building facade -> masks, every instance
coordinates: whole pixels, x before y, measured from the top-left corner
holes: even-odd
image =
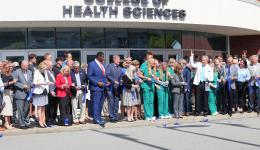
[[[206,54],[213,56],[234,53],[245,48],[252,52],[259,46],[260,24],[260,6],[258,0],[200,0],[196,1],[186,0],[46,0],[42,1],[30,0],[23,1],[19,0],[11,0],[0,2],[0,35],[0,58],[13,61],[17,61],[28,58],[28,54],[32,53],[36,53],[40,61],[46,52],[51,53],[54,57],[63,55],[65,51],[70,51],[76,60],[86,63],[94,59],[96,52],[103,51],[106,56],[106,62],[109,63],[113,54],[118,54],[122,57],[129,56],[142,61],[147,50],[152,51],[159,60],[166,61],[170,58],[174,58],[178,59],[189,54],[191,49],[198,55]]]

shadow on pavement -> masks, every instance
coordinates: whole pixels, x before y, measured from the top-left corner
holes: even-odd
[[[221,123],[211,122],[211,123],[220,125],[224,125],[237,127],[250,129],[255,130],[259,130],[260,132],[260,128],[252,128],[252,127],[240,124],[228,123]]]
[[[200,133],[191,131],[187,131],[179,129],[177,128],[194,127],[208,127],[204,125],[189,125],[187,126],[181,126],[177,127],[179,126],[173,127],[158,127],[161,128],[169,129],[179,132],[188,133],[190,134],[202,136],[212,138],[221,140],[225,141],[229,141],[230,142],[242,144],[256,147],[260,147],[260,145],[258,144],[251,143],[247,142],[240,141],[227,138],[217,136],[205,134],[204,133]]]
[[[112,133],[104,132],[97,130],[90,130],[92,131],[107,135],[122,139],[133,142],[135,142],[135,143],[147,146],[151,148],[163,150],[171,150],[169,149],[155,145],[139,141],[138,139],[132,138],[127,135],[123,134]]]

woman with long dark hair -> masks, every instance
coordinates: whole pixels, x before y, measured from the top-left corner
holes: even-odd
[[[238,110],[240,113],[244,113],[243,112],[245,108],[246,94],[248,81],[250,80],[251,76],[249,71],[247,67],[247,60],[243,58],[244,59],[240,59],[239,62],[238,77],[237,81],[238,95]]]

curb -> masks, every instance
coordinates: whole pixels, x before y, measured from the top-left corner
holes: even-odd
[[[25,130],[15,128],[15,129],[11,130],[7,130],[1,133],[5,136],[15,136],[20,135],[39,134],[54,133],[71,132],[79,131],[92,130],[102,130],[106,129],[123,128],[133,127],[150,126],[165,126],[171,124],[195,123],[202,122],[206,118],[202,116],[194,117],[196,116],[188,116],[190,117],[185,117],[182,119],[164,119],[153,121],[149,121],[141,120],[133,122],[129,122],[123,121],[116,123],[107,123],[105,128],[102,128],[96,124],[88,123],[84,125],[74,125],[69,127],[57,126],[56,126],[52,128],[44,128],[44,129],[36,127]],[[236,113],[238,114],[233,114],[231,118],[229,115],[225,115],[211,116],[206,117],[207,121],[206,122],[225,120],[236,119],[256,118],[260,118],[260,116],[255,113],[246,113],[240,114]]]

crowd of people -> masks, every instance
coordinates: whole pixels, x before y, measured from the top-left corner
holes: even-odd
[[[152,52],[147,52],[145,60],[142,64],[137,60],[127,57],[122,60],[119,55],[113,55],[113,63],[105,65],[104,52],[97,52],[95,60],[87,64],[80,64],[80,62],[73,60],[71,53],[65,53],[64,57],[57,57],[54,66],[52,60],[52,55],[47,52],[44,56],[44,60],[37,65],[37,54],[29,54],[29,60],[24,60],[20,62],[0,61],[0,111],[2,123],[0,130],[11,129],[15,127],[22,129],[27,129],[32,127],[36,124],[41,128],[51,127],[55,125],[68,126],[73,125],[86,124],[89,119],[94,123],[104,127],[106,122],[110,122],[115,123],[119,121],[125,121],[132,122],[138,120],[143,120],[152,121],[158,119],[182,118],[190,115],[201,116],[226,114],[231,115],[234,113],[242,113],[246,111],[250,113],[254,111],[259,114],[260,108],[260,65],[258,55],[253,55],[248,58],[245,50],[240,57],[228,55],[225,62],[221,55],[214,58],[204,55],[197,58],[191,50],[191,55],[177,61],[172,58],[167,62],[162,62],[154,58]],[[105,99],[108,109],[108,119],[104,119],[102,111]],[[192,101],[192,95],[195,95],[195,102]]]

